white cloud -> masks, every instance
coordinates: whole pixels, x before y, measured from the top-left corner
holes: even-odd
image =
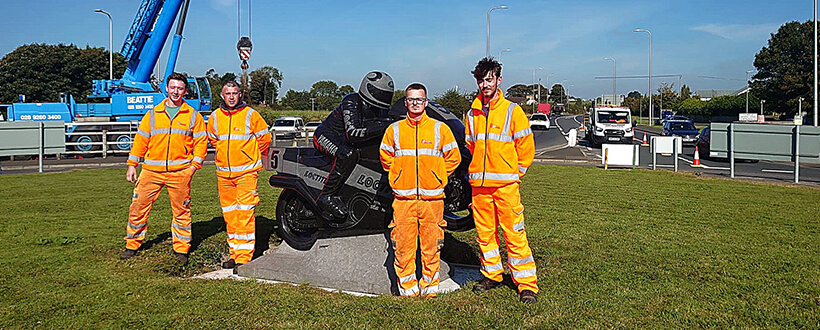
[[[770,33],[774,32],[779,28],[780,24],[770,23],[764,24],[709,24],[693,27],[690,30],[703,32],[717,36],[726,39],[739,39],[741,40],[766,38]]]

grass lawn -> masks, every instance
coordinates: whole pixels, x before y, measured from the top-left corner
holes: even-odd
[[[528,236],[537,261],[540,292],[537,305],[521,305],[514,291],[506,286],[480,295],[470,291],[472,285],[430,301],[385,296],[374,298],[331,293],[302,285],[264,284],[253,281],[221,281],[190,279],[191,275],[212,271],[227,252],[213,166],[198,173],[193,182],[194,247],[189,267],[178,267],[171,253],[168,199],[163,192],[149,221],[147,242],[136,258],[119,261],[132,189],[121,169],[81,170],[63,173],[0,176],[3,201],[0,211],[0,328],[331,328],[603,328],[819,328],[820,324],[820,189],[773,185],[701,177],[659,170],[604,170],[591,167],[534,165],[526,177],[522,189]],[[259,224],[271,226],[278,191],[265,184],[267,175],[260,175]],[[474,231],[453,235],[475,248]]]

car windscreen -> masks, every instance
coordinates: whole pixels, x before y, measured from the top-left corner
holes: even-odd
[[[670,122],[669,125],[671,130],[696,130],[695,126],[690,122]]]
[[[629,122],[629,112],[604,111],[598,111],[598,123],[625,123]]]
[[[312,123],[310,122],[306,124],[306,127],[317,127],[322,124],[318,122]]]
[[[295,121],[293,120],[277,120],[276,122],[275,120],[274,126],[278,127],[287,126],[295,126]]]
[[[548,118],[544,115],[534,114],[531,116],[531,120],[537,120],[546,121],[547,119]]]

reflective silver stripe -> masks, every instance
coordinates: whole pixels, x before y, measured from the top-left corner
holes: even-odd
[[[246,114],[245,125],[245,132],[251,132],[251,118],[254,111],[255,113],[255,110],[249,107],[248,106],[248,110]]]
[[[400,285],[399,287],[400,295],[405,296],[410,296],[414,295],[418,292],[418,288],[417,286],[413,286],[412,288],[404,290]]]
[[[207,134],[210,138],[214,139],[218,139],[217,135],[214,134],[210,132],[207,132]]]
[[[432,283],[434,280],[439,278],[440,276],[440,272],[436,272],[432,278],[431,278],[426,275],[422,274],[424,281],[426,281],[428,283]]]
[[[510,142],[514,141],[512,137],[508,135],[492,133],[488,133],[487,135],[487,139],[503,142]]]
[[[133,155],[129,155],[128,160],[134,161],[138,163],[140,162],[140,157]]]
[[[238,234],[228,234],[228,239],[234,239],[250,241],[255,240],[255,233],[249,233],[251,234],[246,234],[242,235]]]
[[[399,150],[401,149],[400,145],[399,132],[399,123],[401,122],[395,122],[392,126],[394,141],[395,150]]]
[[[503,173],[493,173],[487,172],[483,173],[479,172],[480,173],[469,173],[469,179],[478,180],[484,178],[493,180],[510,181],[515,181],[520,179],[518,173],[509,173],[511,174]]]
[[[429,286],[425,288],[422,289],[421,292],[422,295],[429,295],[435,293],[437,294],[439,290],[439,285],[435,285],[433,286]]]
[[[516,105],[516,103],[510,103],[510,105],[508,106],[504,124],[502,132],[502,134],[512,136],[511,129],[511,121],[513,111]]]
[[[253,250],[255,246],[255,244],[249,243],[244,244],[240,244],[228,243],[230,248],[231,248],[234,250]]]
[[[153,135],[164,134],[168,134],[170,133],[170,129],[165,128],[161,129],[155,129],[157,128],[153,129],[152,130],[150,134],[153,136]]]
[[[138,134],[144,137],[148,138],[150,137],[150,133],[142,130],[140,129],[139,128],[137,134]]]
[[[414,274],[412,274],[401,278],[399,278],[399,282],[402,283],[406,283],[412,280],[416,280],[416,275]]]
[[[440,150],[439,146],[440,144],[440,138],[441,124],[443,124],[439,121],[436,121],[434,131],[435,131],[434,140],[434,145],[433,149],[436,150]]]
[[[384,143],[381,143],[380,148],[380,149],[393,153],[394,151],[393,147]]]
[[[133,225],[133,224],[129,222],[127,226],[134,230],[140,230],[146,226],[147,224],[148,223],[144,223],[137,225]]]
[[[473,113],[473,109],[471,109],[468,113],[468,126],[471,134],[473,138],[472,141],[476,141],[476,133],[475,129]]]
[[[518,279],[528,277],[536,276],[536,269],[534,268],[532,269],[525,270],[519,271],[512,271],[512,276]]]
[[[194,139],[200,138],[201,137],[206,136],[207,133],[204,131],[200,132],[197,132],[192,135]]]
[[[227,167],[223,167],[217,166],[216,169],[218,171],[224,171],[237,172],[242,171],[251,170],[258,166],[262,165],[261,161],[257,161],[256,163],[249,165],[241,166]]]
[[[513,135],[513,139],[516,140],[518,139],[532,134],[532,132],[531,128],[527,128],[514,133]]]
[[[220,111],[218,110],[214,112],[213,112],[211,117],[210,119],[212,120],[213,124],[213,133],[211,133],[212,138],[216,138],[218,140],[222,139],[216,135],[219,133],[218,128],[218,117],[217,113]]]
[[[485,260],[487,260],[494,257],[499,256],[499,249],[495,249],[485,252],[482,253],[482,254]]]
[[[508,259],[509,264],[514,265],[520,265],[528,263],[535,261],[534,260],[532,255],[529,256],[521,259],[510,257]]]
[[[153,160],[145,159],[143,162],[148,165],[159,166],[161,166],[166,165],[166,160]],[[167,165],[181,165],[190,164],[192,160],[167,160]]]
[[[450,143],[449,143],[443,146],[442,149],[443,152],[446,152],[450,150],[454,149],[458,147],[457,143],[455,141]]]
[[[265,128],[261,130],[253,133],[255,135],[258,137],[261,136],[268,134],[269,132],[268,128]]]
[[[522,221],[513,225],[513,230],[518,231],[524,230],[525,228],[524,220],[522,220]]]
[[[528,169],[529,168],[525,167],[519,165],[519,173],[522,174],[526,174],[526,173]]]
[[[444,189],[417,189],[415,188],[411,189],[401,190],[393,189],[396,195],[405,197],[408,196],[414,196],[418,192],[419,195],[426,196],[437,196],[444,193]]]
[[[222,212],[229,212],[237,210],[241,210],[246,211],[252,210],[257,206],[255,205],[234,204],[234,205],[222,207]]]
[[[241,134],[243,135],[235,134],[232,134],[228,135],[220,135],[218,136],[218,140],[229,140],[243,141],[251,139],[255,137],[251,134]]]
[[[155,128],[155,110],[151,110],[150,113],[149,119],[150,127],[149,135],[153,134],[153,132]]]
[[[423,155],[440,157],[444,155],[441,150],[428,149],[419,149],[418,150],[408,149],[399,150],[395,151],[395,157],[404,156],[417,156],[417,150],[419,155]]]
[[[127,239],[131,239],[142,238],[146,236],[146,231],[143,231],[134,235],[127,234],[126,237]]]
[[[173,128],[169,130],[171,134],[176,134],[181,135],[188,136],[190,135],[190,131],[186,129],[181,129]]]
[[[194,162],[202,163],[204,159],[198,156],[195,156],[193,159]]]
[[[193,108],[190,114],[190,123],[189,128],[188,128],[191,133],[192,135],[193,133],[193,129],[196,123],[196,117],[197,111],[194,109]]]
[[[482,265],[481,269],[485,271],[486,272],[490,273],[503,270],[503,267],[500,262],[499,263],[490,265]]]
[[[191,231],[191,226],[181,226],[176,223],[172,223],[172,228],[174,228],[178,230],[187,231]]]
[[[177,232],[172,232],[173,237],[180,240],[185,241],[189,241],[191,240],[191,236],[182,235],[175,233]]]
[[[474,142],[475,141],[473,136],[471,135],[466,135],[465,138],[466,141]]]

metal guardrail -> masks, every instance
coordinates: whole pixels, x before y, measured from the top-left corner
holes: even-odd
[[[0,122],[0,156],[29,155],[35,154],[39,156],[39,172],[43,172],[43,156],[46,154],[59,154],[65,152],[65,136],[63,122],[55,121],[44,121],[42,122]]]
[[[735,175],[735,160],[739,158],[790,162],[794,162],[794,182],[799,183],[799,165],[801,161],[813,163],[820,163],[820,128],[808,126],[737,123],[712,123],[710,127],[710,156],[715,157],[728,158],[730,162],[730,175],[733,179]]]

